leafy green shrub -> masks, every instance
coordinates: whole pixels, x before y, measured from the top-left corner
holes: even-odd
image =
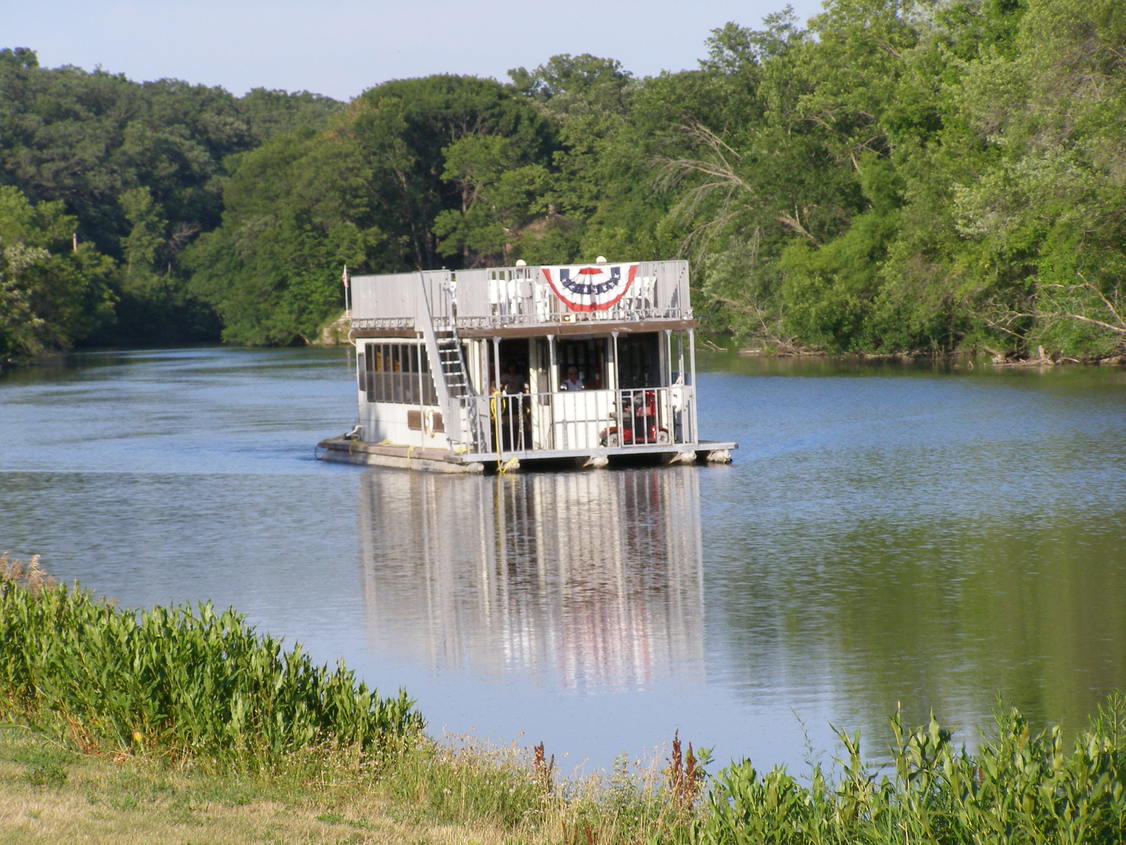
[[[257,635],[233,609],[218,614],[209,603],[198,607],[156,608],[135,615],[97,600],[85,589],[42,583],[35,560],[26,574],[3,559],[0,564],[0,686],[13,709],[46,730],[60,731],[85,750],[158,750],[176,756],[207,755],[239,765],[254,766],[288,752],[324,745],[378,750],[389,740],[408,737],[422,730],[422,720],[404,691],[391,698],[380,698],[341,664],[334,670],[314,665],[298,644],[283,654],[279,639]]]
[[[1026,721],[1015,709],[997,715],[997,735],[974,755],[953,747],[950,734],[933,718],[927,727],[906,734],[897,714],[891,721],[896,741],[893,776],[879,774],[860,761],[859,737],[840,736],[849,756],[834,787],[818,765],[807,787],[778,767],[762,776],[749,762],[732,765],[717,775],[707,811],[695,823],[692,840],[702,843],[927,842],[946,843],[983,842],[1107,843],[1126,841],[1126,698],[1116,694],[1109,699],[1091,725],[1076,741],[1071,755],[1066,754],[1058,727],[1032,736]]]

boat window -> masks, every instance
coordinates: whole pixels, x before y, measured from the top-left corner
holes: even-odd
[[[557,360],[561,381],[566,379],[571,368],[575,370],[585,389],[601,389],[605,381],[604,376],[607,358],[608,342],[606,338],[562,339],[557,346]]]
[[[367,402],[421,405],[436,405],[436,396],[431,375],[428,368],[428,357],[424,348],[416,343],[370,343],[365,346],[362,361],[358,366],[361,389],[365,390]]]

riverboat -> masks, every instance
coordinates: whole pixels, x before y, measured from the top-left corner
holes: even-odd
[[[691,310],[687,261],[607,263],[602,257],[586,265],[506,267],[344,277],[351,294],[350,337],[355,346],[358,417],[351,432],[318,443],[318,456],[324,460],[454,472],[506,471],[543,466],[601,467],[621,463],[729,462],[736,443],[704,441],[699,438],[694,344],[696,323]]]

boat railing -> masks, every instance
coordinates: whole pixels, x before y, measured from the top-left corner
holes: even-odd
[[[611,303],[585,308],[569,304],[554,293],[544,272],[551,268],[521,267],[426,271],[376,276],[357,276],[352,278],[352,324],[354,328],[399,328],[421,321],[423,307],[429,301],[435,328],[452,323],[459,327],[483,329],[561,324],[692,318],[687,261],[635,262],[636,271],[620,298]]]
[[[599,322],[656,319],[690,319],[692,315],[689,303],[687,265],[682,261],[640,262],[633,280],[618,300],[605,307],[592,307],[588,310],[577,309],[555,295],[543,276],[544,268],[506,268],[457,272],[459,285],[467,284],[466,294],[474,297],[468,308],[463,308],[459,299],[459,320],[477,322],[481,327],[500,326],[524,326],[578,322]]]
[[[604,450],[617,452],[652,451],[654,447],[696,444],[698,439],[694,424],[695,389],[690,385],[676,384],[671,386],[608,390],[598,389],[532,393],[494,393],[490,396],[463,396],[462,403],[466,414],[477,414],[482,437],[476,452],[502,459],[506,456],[594,453]]]

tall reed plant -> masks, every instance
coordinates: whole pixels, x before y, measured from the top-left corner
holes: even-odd
[[[117,609],[82,589],[45,582],[35,559],[26,567],[0,556],[0,684],[9,708],[43,728],[60,730],[85,749],[150,750],[181,757],[205,755],[241,766],[256,766],[295,750],[327,746],[373,751],[420,733],[424,722],[405,692],[384,699],[357,679],[342,663],[332,670],[314,664],[299,644],[284,652],[280,640],[256,633],[234,609],[218,612],[208,603],[134,613]]]
[[[995,736],[972,755],[952,743],[951,736],[933,717],[928,725],[915,731],[905,731],[898,714],[892,717],[894,770],[875,770],[861,761],[859,735],[839,734],[847,756],[839,759],[838,776],[831,779],[816,765],[806,786],[778,767],[762,775],[748,762],[733,765],[717,774],[705,808],[693,825],[692,840],[697,843],[956,843],[1126,843],[1126,697],[1114,693],[1068,752],[1057,726],[1035,734],[1019,711],[998,709]]]

